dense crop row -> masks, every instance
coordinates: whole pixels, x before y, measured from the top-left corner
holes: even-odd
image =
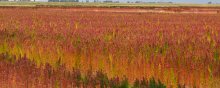
[[[7,54],[1,54],[0,57],[0,76],[1,78],[0,83],[0,87],[3,88],[8,88],[6,87],[15,88],[77,88],[110,88],[126,88],[130,87],[135,88],[157,88],[157,87],[161,88],[165,88],[166,86],[159,81],[157,81],[153,78],[149,79],[151,80],[141,79],[142,80],[136,79],[133,84],[129,84],[128,80],[125,76],[122,80],[117,77],[111,78],[108,78],[106,74],[101,71],[91,72],[93,71],[88,71],[84,74],[81,74],[80,70],[77,69],[67,70],[65,66],[64,65],[60,65],[56,67],[56,69],[52,68],[50,64],[45,64],[45,66],[43,66],[37,67],[36,64],[31,61],[26,57],[20,58],[16,61],[14,61],[15,57],[15,56]]]
[[[107,76],[109,78],[119,77],[120,78],[127,77],[129,82],[133,82],[137,79],[141,79],[145,78],[148,80],[153,77],[159,80],[169,86],[177,87],[177,84],[191,86],[218,86],[220,75],[220,40],[219,36],[220,30],[220,14],[186,14],[174,13],[170,14],[166,13],[120,13],[98,12],[74,11],[74,9],[41,8],[35,9],[31,9],[25,8],[21,9],[17,8],[2,8],[0,11],[0,53],[3,54],[15,55],[18,61],[20,57],[25,57],[34,62],[38,67],[46,65],[48,62],[53,68],[57,68],[60,65],[64,65],[67,70],[78,69],[84,74],[88,71],[96,72],[102,70]]]

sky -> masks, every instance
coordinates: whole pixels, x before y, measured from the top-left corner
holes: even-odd
[[[126,2],[128,1],[133,2],[138,1],[151,2],[156,2],[160,1],[165,2],[169,2],[169,1],[177,3],[200,3],[198,4],[202,3],[206,3],[210,1],[214,3],[220,3],[220,0],[114,0],[112,1]],[[38,1],[49,1],[47,0],[35,0]],[[85,2],[87,0],[79,0],[80,2],[83,1]],[[92,2],[93,1],[95,0],[88,0]],[[104,0],[98,0],[101,1],[106,1]]]

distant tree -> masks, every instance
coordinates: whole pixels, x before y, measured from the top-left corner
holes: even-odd
[[[79,0],[48,0],[48,2],[79,2]]]
[[[59,2],[59,0],[48,0],[48,2]]]
[[[211,0],[209,3],[208,1],[208,4],[212,4]]]
[[[8,0],[0,0],[1,1],[10,1]]]

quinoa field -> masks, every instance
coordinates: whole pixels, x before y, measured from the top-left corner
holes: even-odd
[[[210,7],[198,8],[194,7],[180,8],[182,7],[146,8],[100,8],[96,7],[90,8],[71,7],[67,8],[55,7],[0,7],[0,88],[220,88],[220,8]]]

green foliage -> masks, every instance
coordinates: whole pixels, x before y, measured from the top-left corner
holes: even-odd
[[[167,43],[166,41],[164,45],[162,48],[162,53],[161,51],[162,55],[164,55],[165,56],[167,52],[167,50],[169,47],[168,41]]]
[[[104,36],[104,41],[107,42],[111,41],[113,38],[113,34],[108,34]]]
[[[149,88],[166,88],[166,86],[159,81],[158,84],[153,77],[152,79],[151,77],[149,84]]]
[[[157,84],[155,80],[153,78],[151,79],[150,80],[149,87],[152,88],[157,88]]]
[[[132,88],[140,88],[140,83],[138,79],[136,79],[134,83]]]
[[[146,44],[145,49],[146,55],[145,53],[146,59],[149,59],[151,55],[151,50],[149,46],[147,45]]]
[[[134,83],[132,88],[149,88],[148,80],[147,82],[146,79],[142,79],[140,82],[137,78],[136,81]]]
[[[149,85],[147,81],[145,81],[147,80],[143,78],[143,79],[140,84],[140,88],[147,88]]]
[[[214,58],[216,61],[219,60],[219,55],[220,57],[218,50],[215,50],[214,53]]]
[[[158,84],[158,88],[166,88],[166,86],[159,81]]]
[[[174,72],[174,71],[173,67],[170,71],[170,75],[172,76],[170,76],[172,84],[175,85],[177,82]]]
[[[0,54],[0,57],[4,57],[2,58],[0,58],[1,59],[2,59],[8,62],[13,63],[15,62],[15,56],[12,55],[7,52],[5,53]]]
[[[56,61],[55,65],[56,67],[60,67],[61,65],[61,58],[60,58]]]
[[[79,35],[76,39],[75,38],[73,42],[72,42],[74,47],[79,48],[79,46],[81,42],[81,37]]]
[[[119,87],[120,88],[129,88],[129,83],[127,78],[125,78],[121,83]]]
[[[97,73],[97,77],[96,75],[98,82],[99,80],[100,86],[100,88],[107,88],[109,84],[109,81],[107,75],[102,72],[103,71],[98,71]]]
[[[7,52],[8,47],[8,43],[7,45],[6,40],[4,43],[0,45],[0,54],[3,53]]]

